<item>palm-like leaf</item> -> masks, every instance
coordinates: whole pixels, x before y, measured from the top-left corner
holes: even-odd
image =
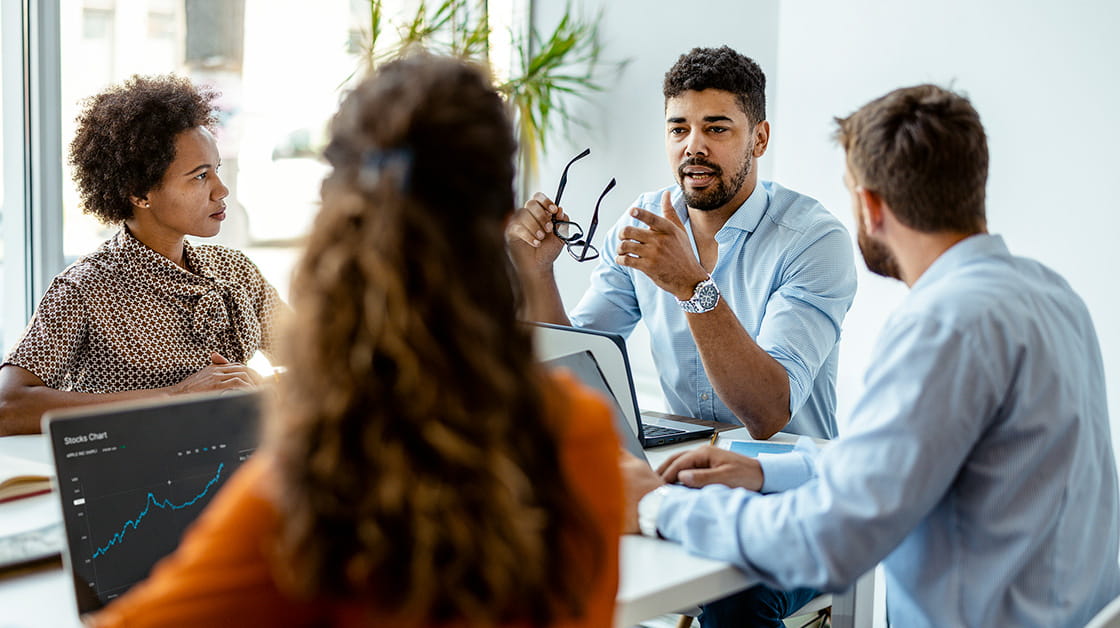
[[[520,187],[523,195],[536,171],[540,153],[557,119],[566,133],[572,120],[569,108],[570,96],[583,97],[602,88],[596,79],[601,53],[597,20],[586,22],[575,19],[569,6],[555,29],[544,39],[536,29],[531,29],[526,37],[512,40],[519,64],[512,76],[494,87],[506,98],[514,118],[520,147],[519,162],[521,173]],[[371,32],[362,42],[369,45],[362,53],[362,69],[368,72],[384,61],[403,56],[419,50],[466,59],[476,63],[493,73],[490,63],[491,32],[486,0],[471,0],[443,0],[432,10],[424,0],[406,23],[398,29],[399,42],[385,51],[377,51],[378,33],[386,26],[381,0],[370,0],[371,16]]]

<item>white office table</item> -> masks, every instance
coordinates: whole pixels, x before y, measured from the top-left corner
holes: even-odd
[[[629,535],[622,538],[620,561],[620,584],[617,600],[615,626],[620,627],[631,626],[650,618],[695,606],[753,586],[755,582],[729,563],[695,556],[688,553],[678,544],[642,536]],[[674,453],[696,447],[705,442],[701,440],[664,446],[647,450],[647,457],[654,468]],[[722,432],[721,438],[749,438],[744,428]],[[793,436],[778,434],[772,440],[792,442],[797,438]]]
[[[729,563],[690,555],[676,543],[637,536],[625,536],[621,542],[620,576],[615,625],[620,628],[634,625],[647,619],[716,599],[752,586],[754,582]],[[72,588],[59,564],[55,562],[0,573],[0,628],[79,628]],[[0,504],[0,535],[35,528],[61,518],[54,493],[30,497]],[[862,578],[853,594],[833,596],[833,625],[837,627],[870,625],[870,589]],[[45,462],[50,460],[45,438],[41,436],[0,437],[0,453]],[[697,446],[702,440],[648,450],[648,456],[655,467],[673,452]],[[744,429],[723,432],[725,438],[748,438]],[[793,442],[796,437],[780,433],[771,440]],[[857,620],[865,614],[868,620]]]
[[[0,628],[67,628],[80,626],[73,592],[59,564],[47,562],[0,573]],[[14,500],[0,504],[0,536],[42,527],[61,518],[56,494],[50,493]],[[45,436],[13,436],[0,438],[0,454],[48,463],[50,456]]]
[[[620,566],[620,584],[617,601],[615,626],[619,628],[630,626],[650,618],[688,608],[741,591],[758,583],[730,564],[688,554],[680,545],[667,541],[637,536],[627,536],[622,539]],[[832,595],[832,628],[847,628],[872,626],[875,580],[873,571],[866,574],[846,593]],[[696,447],[705,441],[692,441],[647,450],[647,456],[652,466],[656,467],[674,453]],[[721,432],[720,439],[752,440],[745,427]],[[780,432],[771,438],[772,442],[795,443],[799,436]]]

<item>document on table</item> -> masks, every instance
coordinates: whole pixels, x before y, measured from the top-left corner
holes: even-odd
[[[719,443],[720,446],[729,450],[735,453],[757,458],[759,454],[772,454],[787,453],[794,450],[795,445],[791,443],[781,443],[765,441],[727,440]]]

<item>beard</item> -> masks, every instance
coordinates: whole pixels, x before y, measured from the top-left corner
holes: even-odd
[[[699,157],[693,157],[685,160],[678,168],[678,181],[681,186],[687,206],[691,208],[703,211],[715,210],[723,207],[735,197],[741,189],[746,178],[751,172],[753,165],[753,155],[749,150],[740,168],[729,181],[724,179],[722,168],[715,164]],[[685,184],[686,176],[683,169],[690,166],[700,166],[710,169],[715,183],[700,191],[690,191]]]
[[[882,243],[872,239],[865,231],[862,221],[860,221],[857,236],[857,242],[862,256],[867,267],[871,272],[884,277],[901,280],[901,274],[896,260],[887,247]]]

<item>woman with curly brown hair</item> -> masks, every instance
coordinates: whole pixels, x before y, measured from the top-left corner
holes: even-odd
[[[251,387],[260,379],[245,363],[259,350],[272,358],[275,317],[285,306],[254,264],[237,251],[214,245],[191,245],[184,236],[211,237],[219,232],[229,191],[218,175],[220,160],[213,132],[216,92],[197,87],[184,77],[134,77],[87,100],[80,116],[70,156],[84,211],[121,230],[94,253],[84,256],[56,277],[40,302],[30,324],[0,368],[0,435],[38,431],[40,416],[49,409],[160,395]]]
[[[544,372],[534,358],[529,331],[516,320],[517,298],[503,241],[504,225],[513,211],[514,141],[503,103],[480,72],[452,59],[414,57],[388,64],[348,95],[333,122],[326,157],[334,168],[322,186],[323,206],[293,280],[294,318],[286,353],[288,368],[262,449],[236,473],[174,553],[149,578],[95,617],[96,626],[210,625],[565,626],[611,626],[622,515],[617,440],[604,402],[567,375]]]

